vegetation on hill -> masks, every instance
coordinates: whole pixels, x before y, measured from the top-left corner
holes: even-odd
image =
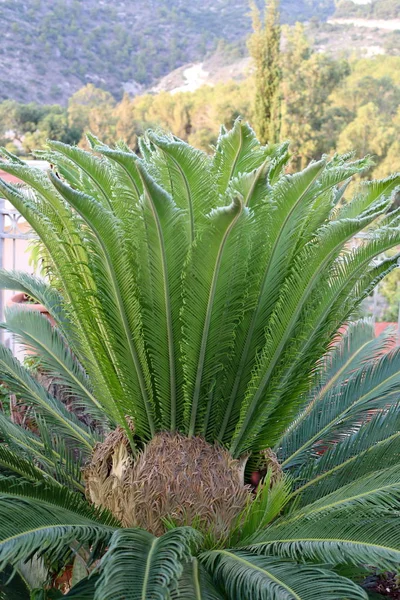
[[[28,100],[43,103],[65,103],[71,94],[89,82],[112,92],[117,97],[121,98],[124,84],[127,89],[138,89],[138,84],[148,84],[184,63],[202,59],[206,53],[215,47],[220,38],[234,43],[245,39],[251,29],[248,0],[207,0],[192,3],[180,0],[138,0],[131,2],[120,0],[84,0],[0,0],[0,99]],[[284,22],[309,19],[314,14],[323,20],[333,9],[333,0],[283,0],[282,18]]]
[[[354,17],[380,19],[392,19],[400,17],[400,0],[373,0],[369,3],[361,4],[356,3],[351,0],[339,0],[336,8],[335,17]]]

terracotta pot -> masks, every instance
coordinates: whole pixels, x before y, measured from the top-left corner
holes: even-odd
[[[34,302],[32,302],[26,294],[21,292],[14,295],[8,302],[8,306],[12,307],[18,305],[21,309],[28,310],[37,311],[47,318],[51,324],[51,325],[55,325],[55,321],[48,311],[44,305]]]

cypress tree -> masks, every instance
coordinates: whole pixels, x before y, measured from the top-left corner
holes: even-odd
[[[255,76],[256,88],[254,113],[255,111],[255,127],[259,138],[262,143],[278,141],[280,132],[280,45],[281,33],[279,7],[279,0],[266,0],[263,25],[260,11],[254,1],[251,2],[251,11],[253,31],[248,41],[248,47],[255,66]]]

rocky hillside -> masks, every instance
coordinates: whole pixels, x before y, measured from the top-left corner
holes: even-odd
[[[153,84],[160,77],[186,63],[200,60],[213,51],[221,39],[234,45],[239,53],[251,26],[248,14],[248,0],[205,0],[191,2],[183,0],[0,0],[0,100],[10,98],[24,102],[65,103],[71,94],[89,82],[108,90],[118,97],[124,89],[134,92]],[[290,23],[300,20],[307,20],[314,16],[323,21],[334,11],[334,0],[281,0],[282,21]]]

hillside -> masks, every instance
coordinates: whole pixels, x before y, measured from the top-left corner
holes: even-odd
[[[346,57],[350,59],[356,57],[362,58],[385,54],[398,56],[399,52],[399,32],[393,31],[388,27],[393,21],[385,21],[381,22],[387,27],[365,27],[364,19],[360,27],[355,23],[340,22],[340,19],[329,19],[328,22],[321,23],[314,20],[305,25],[305,32],[315,51],[325,53],[334,58],[340,59]],[[193,91],[204,85],[214,85],[232,80],[238,82],[246,78],[251,72],[251,60],[249,56],[236,56],[229,46],[219,43],[217,51],[199,62],[187,63],[180,67],[173,70],[158,80],[156,85],[150,87],[149,91],[153,93],[164,91],[175,93],[182,91]],[[282,46],[284,50],[286,44],[286,31],[283,27]]]
[[[0,0],[0,100],[10,98],[24,102],[57,103],[65,104],[70,95],[89,82],[110,91],[118,98],[124,89],[134,92],[152,84],[160,77],[186,63],[201,60],[216,47],[219,40],[225,40],[240,48],[251,27],[248,11],[248,0],[206,0],[191,2],[182,0],[72,0]],[[334,11],[334,0],[281,0],[282,22],[291,23],[316,16],[323,21]]]

